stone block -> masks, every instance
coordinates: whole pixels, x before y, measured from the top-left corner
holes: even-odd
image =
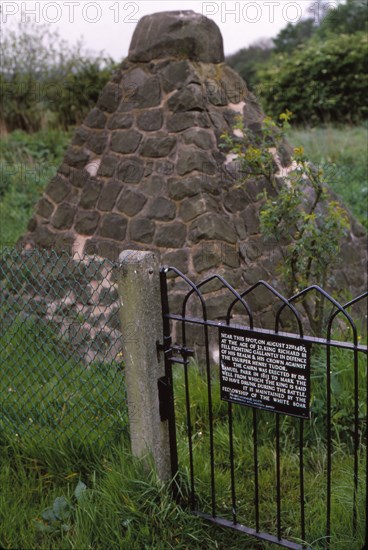
[[[150,243],[152,242],[156,227],[154,222],[146,218],[135,218],[129,223],[130,238],[134,241],[145,243]]]
[[[186,87],[176,92],[169,98],[168,102],[168,106],[171,111],[176,112],[199,111],[203,111],[205,108],[203,93],[201,86],[197,84],[191,84]]]
[[[89,128],[101,129],[105,128],[105,126],[107,119],[106,115],[99,109],[97,108],[93,108],[89,113],[86,118],[84,122],[86,126],[91,127]]]
[[[95,211],[80,210],[77,213],[75,225],[75,229],[79,234],[86,235],[92,235],[95,231],[97,227],[100,217],[99,213]]]
[[[87,147],[92,151],[98,155],[101,155],[104,151],[108,143],[108,134],[105,132],[101,132],[97,133],[91,134],[87,142]]]
[[[193,197],[185,199],[180,205],[179,210],[179,217],[185,222],[190,221],[202,214],[206,212],[208,208],[206,199],[202,195],[198,195]]]
[[[261,280],[265,280],[268,278],[268,274],[266,270],[260,265],[252,265],[254,266],[248,268],[243,271],[243,278],[246,283],[251,286]]]
[[[164,265],[175,267],[185,274],[188,272],[188,250],[176,250],[168,252],[163,252],[161,255],[161,264]]]
[[[175,166],[173,162],[166,160],[157,160],[155,163],[155,170],[157,174],[165,176],[169,176],[173,174],[175,170]]]
[[[161,88],[159,78],[153,77],[148,79],[146,83],[139,89],[138,100],[137,108],[142,109],[159,106],[161,102]]]
[[[36,230],[38,224],[37,223],[37,219],[34,215],[28,222],[27,227],[28,231],[33,232]]]
[[[257,205],[251,204],[245,209],[243,214],[246,228],[249,235],[256,234],[260,232],[260,222],[259,209]]]
[[[64,159],[66,163],[73,167],[78,168],[82,168],[86,165],[89,160],[90,156],[87,150],[83,148],[74,146],[70,146],[66,151]]]
[[[171,57],[180,59],[186,58],[207,63],[222,63],[224,59],[222,36],[216,24],[210,19],[192,11],[173,11],[169,12],[161,12],[141,18],[134,32],[129,51],[129,60],[133,62],[146,62],[151,60]]]
[[[222,68],[221,83],[224,92],[229,103],[237,104],[248,99],[248,95],[249,93],[245,81],[241,78],[237,72],[232,69],[232,68],[225,64]]]
[[[240,253],[242,257],[246,261],[248,260],[253,261],[261,257],[265,250],[263,241],[261,237],[251,237],[244,243],[240,244]]]
[[[72,188],[66,179],[58,175],[56,175],[49,183],[46,189],[46,194],[53,202],[58,203],[62,202],[66,198]]]
[[[206,113],[188,112],[178,112],[173,114],[167,118],[166,127],[169,132],[179,132],[197,125],[203,127],[209,127],[208,117],[207,117]]]
[[[136,190],[132,190],[125,188],[120,196],[116,206],[119,211],[129,216],[134,216],[140,212],[145,204],[147,200],[143,193]]]
[[[183,246],[186,240],[187,233],[187,229],[185,225],[181,223],[176,222],[162,225],[157,229],[154,241],[154,244],[159,247],[168,248],[179,248]]]
[[[88,179],[82,189],[81,197],[79,202],[79,206],[84,209],[89,210],[95,207],[102,188],[101,182],[92,179]]]
[[[192,242],[196,243],[202,240],[221,240],[230,243],[235,244],[237,240],[237,235],[234,227],[219,214],[209,213],[203,215],[190,224],[189,236]]]
[[[238,212],[242,210],[249,204],[249,200],[245,191],[243,187],[233,187],[228,189],[225,195],[224,202],[224,206],[229,212],[233,213]]]
[[[49,218],[52,214],[54,210],[54,208],[53,204],[44,197],[38,202],[36,213],[44,218]]]
[[[81,126],[75,130],[72,140],[72,145],[81,146],[83,146],[93,134],[90,129],[89,129],[84,126]]]
[[[108,127],[111,130],[120,130],[127,129],[131,128],[131,127],[133,123],[133,116],[129,113],[122,113],[118,112],[114,114],[113,114],[109,120]]]
[[[151,196],[158,196],[159,194],[163,194],[164,187],[164,180],[161,176],[155,175],[146,179],[141,182],[140,187],[141,191],[146,195]]]
[[[176,206],[174,202],[164,197],[157,197],[148,205],[147,212],[147,217],[150,218],[163,221],[168,221],[174,219],[176,214]]]
[[[95,238],[91,239],[88,239],[85,244],[84,253],[90,255],[96,255],[105,258],[112,261],[118,261],[119,255],[121,251],[122,244],[110,240],[99,238]]]
[[[149,110],[139,113],[137,117],[137,126],[140,130],[147,131],[156,131],[161,129],[163,124],[163,109],[152,109],[154,110]]]
[[[164,137],[149,137],[144,140],[140,149],[140,155],[148,157],[166,157],[171,151],[175,145],[176,141],[175,137],[170,136]]]
[[[144,174],[144,164],[140,158],[136,157],[131,157],[126,159],[120,163],[117,172],[117,178],[122,181],[126,183],[136,184],[140,182]]]
[[[111,149],[116,152],[124,154],[128,154],[136,151],[140,143],[142,138],[142,134],[134,130],[120,130],[112,132],[111,145]]]
[[[191,147],[184,147],[179,150],[178,154],[177,169],[177,173],[180,175],[184,175],[194,171],[204,172],[206,174],[215,174],[217,169],[217,165],[212,156],[208,153],[198,149]]]
[[[117,167],[119,163],[119,158],[115,155],[107,154],[102,157],[102,159],[101,164],[99,168],[98,173],[97,175],[103,177],[112,177],[114,174]]]
[[[110,213],[112,214],[103,214],[102,218],[99,231],[99,235],[105,238],[121,241],[125,239],[127,227],[127,219],[119,214]]]
[[[109,113],[112,113],[116,111],[121,100],[122,96],[122,92],[121,88],[117,85],[111,82],[109,82],[103,89],[101,93],[97,102],[97,106],[100,110],[105,111]]]
[[[103,187],[97,204],[97,209],[104,211],[108,211],[112,210],[115,205],[118,196],[123,187],[123,183],[116,180],[108,180]]]
[[[202,129],[196,128],[191,128],[182,133],[182,138],[184,143],[188,145],[194,145],[204,150],[207,150],[215,147],[216,144],[213,138],[213,134],[210,132]]]
[[[57,208],[52,218],[51,222],[53,226],[57,229],[61,230],[70,229],[73,223],[76,210],[75,207],[67,203],[61,203]]]
[[[181,200],[186,197],[191,197],[200,193],[201,189],[201,185],[202,181],[200,176],[192,176],[194,177],[182,178],[177,178],[169,180],[168,185],[168,193],[171,198],[175,200]]]
[[[86,170],[82,169],[72,169],[70,173],[69,180],[72,185],[77,188],[82,188],[85,183],[90,176],[88,172]]]
[[[187,60],[182,60],[178,61],[170,61],[168,65],[160,71],[163,84],[163,88],[166,93],[170,92],[176,89],[180,89],[192,82],[200,83],[200,79],[197,74],[192,63]]]

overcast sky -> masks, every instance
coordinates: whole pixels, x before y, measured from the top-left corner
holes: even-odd
[[[34,20],[59,28],[62,37],[73,43],[83,36],[86,47],[96,52],[103,50],[119,61],[127,55],[132,34],[139,19],[144,15],[162,11],[180,9],[189,9],[213,19],[219,26],[223,36],[226,56],[263,38],[273,38],[289,22],[298,22],[306,13],[306,8],[312,4],[316,5],[315,16],[318,17],[317,8],[318,0],[304,0],[212,1],[203,1],[170,0],[162,1],[138,0],[133,1],[115,0],[100,0],[96,1],[84,0],[60,0],[54,1],[44,0],[36,1],[2,0],[2,22],[4,26],[15,21],[22,11]],[[331,6],[337,4],[337,0],[330,2]]]

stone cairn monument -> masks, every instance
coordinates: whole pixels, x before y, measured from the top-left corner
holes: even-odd
[[[256,179],[241,186],[233,158],[219,148],[222,133],[230,130],[237,116],[242,115],[246,127],[256,131],[263,117],[260,107],[240,76],[224,63],[222,35],[214,22],[191,11],[172,11],[142,17],[135,30],[128,55],[117,72],[101,92],[98,102],[77,130],[55,177],[51,180],[38,204],[21,243],[22,248],[49,248],[66,250],[72,255],[92,255],[116,260],[123,249],[158,250],[162,263],[175,266],[197,282],[210,273],[219,273],[239,291],[263,278],[279,287],[275,273],[281,256],[273,243],[264,242],[259,227],[259,195],[266,183]],[[351,217],[351,231],[342,248],[342,266],[335,274],[336,288],[349,288],[355,296],[363,289],[364,229]],[[266,326],[271,320],[269,293],[261,289],[251,298],[253,307],[261,313],[257,321]],[[209,316],[215,318],[224,314],[222,295],[212,286],[208,290],[213,292],[208,301]],[[290,153],[287,145],[274,157],[280,171],[290,164]]]

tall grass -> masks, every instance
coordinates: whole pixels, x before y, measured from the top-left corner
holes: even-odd
[[[0,246],[12,246],[25,231],[29,220],[32,216],[35,205],[41,196],[44,189],[49,180],[54,176],[70,139],[72,133],[58,130],[42,131],[35,134],[28,134],[22,131],[16,131],[3,138],[0,143]]]
[[[353,505],[353,469],[354,465],[353,442],[354,410],[352,352],[337,350],[333,352],[331,390],[332,466],[332,540],[331,547],[335,550],[360,550],[364,544],[365,490],[365,453],[364,436],[366,428],[366,414],[365,393],[367,370],[363,359],[359,366],[359,445],[359,489],[357,498],[358,520],[358,533],[354,535],[352,529]],[[326,370],[325,353],[316,352],[313,358],[312,368],[311,419],[304,422],[304,445],[306,520],[306,535],[308,544],[314,549],[324,548],[324,535],[326,528],[326,484],[327,462],[326,419]],[[191,366],[189,387],[196,503],[198,508],[211,515],[210,427],[208,417],[207,386],[205,378],[195,366]],[[254,500],[255,490],[253,444],[253,417],[251,408],[234,405],[233,410],[233,437],[235,473],[235,484],[237,496],[237,521],[255,529],[255,517]],[[281,520],[283,536],[300,543],[299,433],[299,419],[280,415],[281,451]],[[258,410],[258,441],[260,524],[260,530],[276,534],[276,446],[275,415]],[[217,515],[232,520],[232,504],[229,450],[229,434],[227,420],[228,404],[221,401],[218,377],[216,368],[211,381],[212,391],[214,454]],[[186,433],[187,419],[186,415],[183,373],[178,369],[175,374],[177,397],[177,420],[179,436],[179,460],[185,473],[189,468],[189,448]]]
[[[129,448],[129,435],[126,430],[118,443],[110,447],[96,445],[90,437],[84,445],[69,444],[62,438],[38,440],[36,444],[30,438],[2,439],[0,446],[0,546],[4,548],[139,549],[193,548],[198,549],[272,549],[271,545],[232,531],[215,527],[192,515],[188,508],[190,485],[186,410],[182,367],[176,367],[174,375],[181,490],[178,503],[174,501],[169,484],[158,481],[149,457],[145,462],[132,458]],[[355,538],[352,534],[352,494],[353,462],[352,443],[353,379],[351,351],[334,351],[332,386],[332,429],[333,441],[332,470],[332,525],[334,550],[358,550],[363,546],[365,505],[364,498],[364,446],[362,442],[359,455],[358,532]],[[305,422],[305,473],[307,537],[310,547],[316,550],[322,548],[325,526],[326,460],[325,415],[325,358],[323,353],[316,353],[313,358],[312,379],[311,420]],[[193,363],[189,368],[195,475],[196,508],[210,513],[210,476],[208,406],[206,380],[198,367]],[[254,491],[253,468],[252,413],[250,408],[234,405],[234,433],[235,478],[237,492],[238,520],[249,526],[254,524]],[[299,539],[299,488],[298,419],[282,416],[280,420],[281,434],[282,523],[284,536]],[[227,412],[228,405],[220,400],[217,368],[214,364],[211,382],[214,422],[216,498],[219,516],[231,518],[231,506]],[[259,411],[259,444],[261,529],[274,532],[276,518],[275,481],[275,414]],[[41,513],[62,496],[74,505],[65,531],[42,532],[36,524],[45,523]],[[366,410],[364,403],[366,368],[362,362],[359,369],[360,435],[364,435]],[[87,485],[85,497],[77,503],[73,499],[73,493],[79,479]]]
[[[293,147],[303,146],[309,159],[324,170],[327,182],[361,223],[368,229],[367,213],[368,203],[368,162],[367,158],[368,142],[368,128],[365,124],[361,126],[341,126],[337,127],[331,126],[308,128],[293,129],[289,131],[288,138]]]

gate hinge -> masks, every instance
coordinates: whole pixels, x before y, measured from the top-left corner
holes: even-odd
[[[159,410],[160,418],[162,422],[168,420],[169,416],[169,384],[167,376],[162,376],[157,380],[158,386]]]
[[[159,342],[156,342],[156,346],[158,358],[159,361],[160,357],[160,353],[163,352],[169,359],[170,363],[175,363],[186,364],[189,357],[194,357],[194,350],[190,348],[178,345],[171,345],[171,338],[170,341],[165,341],[164,345]],[[178,357],[178,354],[181,355],[181,358]]]

